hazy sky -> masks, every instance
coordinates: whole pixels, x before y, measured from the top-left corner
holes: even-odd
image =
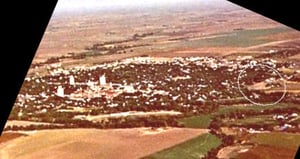
[[[56,11],[70,10],[87,9],[95,9],[95,8],[99,9],[103,8],[122,7],[131,7],[138,6],[136,7],[145,6],[164,5],[173,4],[178,5],[190,2],[197,3],[203,3],[203,4],[216,2],[217,1],[226,1],[224,0],[58,0],[57,6],[56,7]]]

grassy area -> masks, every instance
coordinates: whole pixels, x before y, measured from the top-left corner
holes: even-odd
[[[288,104],[282,103],[280,104],[273,105],[267,106],[260,106],[251,104],[246,106],[239,105],[225,106],[221,106],[217,112],[213,113],[213,115],[230,114],[228,113],[239,111],[252,111],[259,112],[265,110],[283,109],[286,108],[298,108],[299,106],[300,105],[292,104]]]
[[[240,126],[255,125],[259,126],[264,127],[267,125],[269,125],[266,127],[270,128],[276,125],[278,125],[281,123],[278,121],[273,119],[273,115],[276,114],[284,114],[286,111],[294,109],[296,110],[292,111],[298,113],[298,111],[299,105],[295,104],[281,103],[280,104],[268,106],[259,106],[251,104],[247,105],[240,105],[224,106],[220,106],[218,110],[211,114],[211,119],[217,118],[220,119],[223,126],[235,126],[239,125]],[[245,118],[239,117],[238,116],[239,119],[234,118],[235,114],[240,116],[241,114],[245,114]],[[293,122],[298,122],[298,120],[297,120]],[[254,113],[251,115],[248,114]],[[278,113],[273,113],[276,112]]]
[[[188,48],[190,49],[202,47],[247,47],[255,45],[263,44],[264,43],[271,42],[271,40],[265,39],[261,37],[263,37],[274,34],[283,32],[290,31],[290,29],[285,27],[279,27],[277,28],[262,29],[250,30],[239,30],[231,32],[217,34],[216,37],[203,39],[197,39],[186,41],[187,40],[180,41],[170,44],[163,44],[159,47],[170,48]]]
[[[284,133],[264,133],[260,134],[256,134],[250,139],[251,141],[252,142],[264,145],[276,146],[277,147],[290,148],[292,149],[297,148],[300,144],[300,134]]]
[[[172,147],[161,151],[156,153],[149,156],[144,157],[143,159],[196,159],[203,158],[212,148],[216,148],[217,147],[221,144],[221,140],[215,136],[211,134],[207,133],[209,134],[202,135],[195,138],[187,141],[178,145],[176,145]]]
[[[233,121],[224,121],[224,123],[229,125],[234,124],[240,125],[243,126],[241,125],[253,124],[260,125],[267,124],[276,125],[274,124],[279,124],[278,121],[274,120],[272,117],[272,115],[256,115],[258,116],[253,116],[242,119],[237,119]]]
[[[280,27],[278,28],[265,29],[247,30],[243,30],[231,32],[224,36],[214,37],[215,38],[204,39],[192,41],[191,42],[192,45],[209,46],[213,47],[214,46],[221,47],[225,46],[238,47],[245,47],[262,44],[270,41],[270,40],[263,39],[258,37],[262,37],[278,33],[284,32],[290,30],[288,28]]]
[[[211,115],[202,115],[198,116],[195,116],[183,118],[179,120],[178,119],[179,124],[181,124],[185,126],[183,127],[194,128],[207,128],[212,120],[211,117]]]

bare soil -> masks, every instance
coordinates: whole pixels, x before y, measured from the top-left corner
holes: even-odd
[[[8,142],[3,145],[0,145],[0,158],[11,159],[30,159],[35,158],[54,159],[58,158],[71,159],[82,159],[80,158],[89,159],[100,158],[119,159],[120,157],[123,159],[133,159],[145,156],[180,143],[197,136],[209,132],[205,129],[172,128],[154,130],[147,128],[134,128],[132,129],[113,129],[109,130],[89,129],[74,129],[52,130],[42,130],[23,138],[19,138]]]
[[[6,133],[2,133],[0,137],[0,145],[5,143],[6,142],[22,136],[27,136],[25,134],[13,132],[4,132]]]
[[[259,145],[254,148],[244,153],[240,153],[238,156],[238,158],[243,159],[248,159],[252,158],[259,159],[294,159],[297,149],[291,149],[279,147],[264,145]]]

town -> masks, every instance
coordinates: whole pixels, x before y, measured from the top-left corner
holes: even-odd
[[[215,112],[220,105],[245,104],[249,104],[245,97],[243,97],[238,88],[237,79],[242,70],[250,65],[254,65],[261,63],[279,69],[293,69],[294,65],[287,63],[279,63],[275,60],[267,58],[261,59],[256,59],[250,56],[246,56],[235,60],[220,59],[213,57],[189,57],[185,58],[181,57],[169,58],[145,57],[135,57],[109,63],[91,66],[79,66],[69,70],[63,68],[56,64],[48,68],[49,75],[43,76],[36,75],[25,79],[22,89],[16,101],[16,104],[10,117],[11,119],[33,121],[56,123],[64,124],[66,126],[77,125],[73,123],[86,121],[86,125],[97,127],[97,123],[106,122],[110,123],[114,120],[135,116],[137,121],[152,116],[160,119],[161,116],[167,116],[166,120],[170,122],[159,122],[158,126],[167,126],[166,125],[181,126],[175,121],[184,116]],[[272,96],[264,90],[249,90],[249,86],[262,81],[268,82],[281,78],[272,71],[252,70],[247,71],[247,75],[258,77],[257,73],[261,74],[263,78],[254,80],[250,78],[245,78],[242,82],[244,91],[249,98],[256,96],[255,101],[264,103],[267,102],[271,103],[279,99],[282,94],[282,84],[269,83],[269,89],[274,89]],[[297,102],[297,94],[287,93],[283,101],[289,101]],[[283,75],[285,78],[289,76],[290,81],[299,82],[298,74],[295,71],[294,75]],[[124,125],[112,124],[117,127],[124,127]],[[12,129],[12,127],[8,127],[5,129]],[[293,128],[297,128],[294,123]]]

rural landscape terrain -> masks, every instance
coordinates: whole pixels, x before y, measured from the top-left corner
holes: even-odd
[[[231,159],[293,159],[300,144],[300,32],[245,9],[223,0],[177,0],[162,4],[152,3],[145,5],[121,5],[113,7],[95,7],[91,9],[59,10],[62,3],[58,3],[24,81],[0,139],[0,159],[62,158],[67,159]]]

